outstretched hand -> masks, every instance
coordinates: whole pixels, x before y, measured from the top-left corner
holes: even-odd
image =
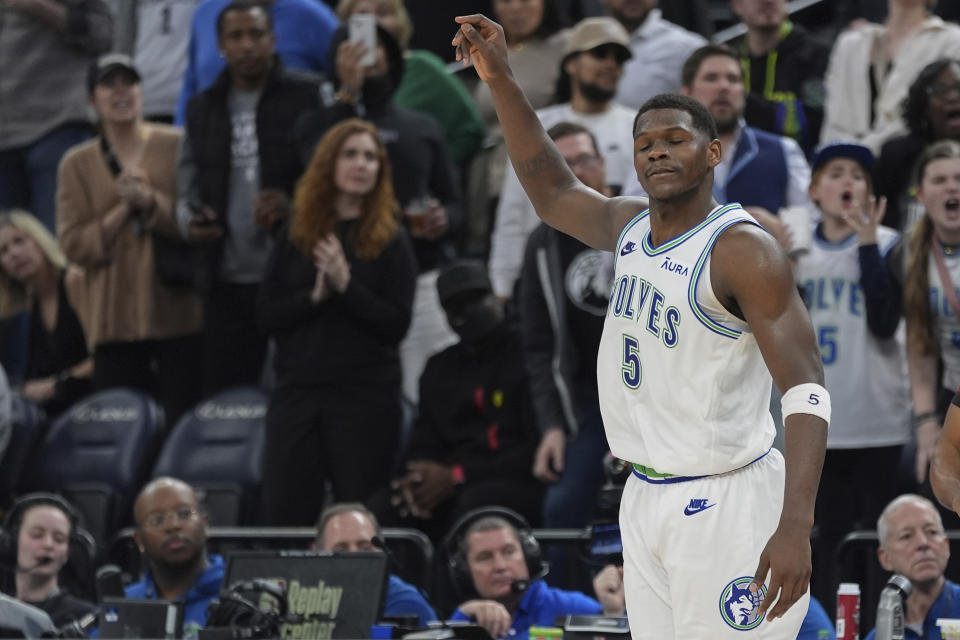
[[[766,594],[760,605],[758,614],[762,618],[766,613],[768,622],[780,617],[802,597],[808,588],[811,574],[811,551],[809,539],[809,533],[803,534],[800,528],[793,530],[780,526],[770,538],[761,554],[759,564],[750,588],[751,593],[756,593],[760,589],[769,571],[770,579]]]
[[[466,66],[472,63],[482,81],[488,83],[511,72],[507,58],[507,50],[504,32],[500,25],[480,13],[467,16],[458,16],[454,19],[460,26],[451,42],[456,50],[456,59]]]

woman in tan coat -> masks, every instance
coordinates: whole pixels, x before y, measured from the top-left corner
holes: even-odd
[[[99,389],[121,386],[132,387],[151,393],[163,406],[171,423],[198,399],[201,310],[199,298],[189,289],[171,287],[162,282],[155,268],[154,235],[178,236],[174,213],[176,152],[180,136],[175,128],[143,122],[140,77],[129,58],[116,53],[101,57],[91,69],[88,78],[89,97],[99,119],[101,134],[95,139],[69,150],[60,164],[57,194],[57,235],[68,260],[85,268],[89,300],[84,329],[94,358],[94,386]]]

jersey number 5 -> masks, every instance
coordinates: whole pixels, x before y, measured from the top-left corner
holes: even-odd
[[[638,388],[641,382],[642,374],[642,368],[638,352],[639,348],[638,340],[632,336],[624,334],[623,339],[622,381],[630,388],[634,389]]]

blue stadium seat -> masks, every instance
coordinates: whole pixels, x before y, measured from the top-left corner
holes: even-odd
[[[76,506],[83,516],[88,530],[99,543],[106,543],[107,537],[131,519],[132,501],[149,472],[163,428],[163,412],[148,395],[127,389],[110,389],[93,395],[77,403],[51,424],[40,453],[34,485],[28,489],[59,492]]]
[[[186,482],[198,490],[213,526],[234,526],[254,523],[262,477],[261,467],[265,437],[265,418],[269,396],[256,387],[239,387],[226,390],[201,403],[181,418],[166,440],[153,472],[153,476],[173,476]]]
[[[21,473],[30,458],[36,451],[41,441],[45,424],[45,418],[42,410],[19,393],[13,393],[11,397],[11,436],[0,466],[0,504],[8,504],[21,481]]]

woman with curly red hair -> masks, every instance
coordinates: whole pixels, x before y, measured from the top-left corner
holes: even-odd
[[[361,501],[389,480],[394,454],[399,445],[402,416],[400,400],[401,374],[398,346],[410,323],[417,268],[410,240],[397,221],[398,206],[394,197],[386,151],[372,124],[353,118],[331,128],[321,141],[296,189],[293,215],[286,230],[282,231],[270,258],[260,293],[257,321],[276,341],[275,365],[277,384],[268,408],[263,501],[268,524],[312,526],[322,506],[324,481],[330,480],[336,501]]]

